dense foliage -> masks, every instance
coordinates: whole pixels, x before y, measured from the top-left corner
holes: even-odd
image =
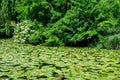
[[[36,46],[25,44],[13,44],[13,41],[7,40],[0,40],[0,80],[120,80],[120,50],[102,50],[104,49],[97,50],[99,49],[84,48],[56,47],[51,47],[39,46],[41,45]]]
[[[15,15],[14,17],[15,13],[14,12],[15,0],[0,0],[0,38],[6,38],[14,36],[13,35],[14,30],[14,26],[11,24],[11,20],[15,20]]]
[[[120,14],[120,0],[70,0],[10,0],[10,2],[3,0],[1,1],[1,12],[2,10],[4,14],[5,13],[8,18],[4,17],[6,21],[2,21],[5,23],[0,23],[1,24],[5,24],[13,20],[16,22],[17,26],[15,26],[14,36],[18,38],[14,38],[16,42],[17,41],[23,43],[23,41],[21,41],[21,38],[25,40],[24,42],[27,43],[37,44],[42,43],[45,45],[54,46],[64,46],[62,45],[69,46],[89,46],[94,47],[96,46],[100,48],[116,49],[120,49]],[[10,29],[9,25],[5,26],[7,34],[8,32],[9,34]],[[26,31],[27,31],[28,27],[30,29],[24,34],[20,33]],[[25,25],[24,21],[28,21],[29,22]],[[1,28],[0,30],[0,36],[2,33]],[[34,32],[29,32],[29,31],[34,30]],[[32,26],[35,28],[30,28],[30,26]],[[17,30],[21,29],[20,31],[16,31],[17,28]],[[4,2],[5,5],[2,4]]]

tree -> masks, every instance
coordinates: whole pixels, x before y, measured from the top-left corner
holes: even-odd
[[[0,29],[3,29],[1,31],[5,33],[5,35],[8,35],[9,36],[11,32],[10,31],[11,27],[10,26],[10,22],[12,19],[12,17],[14,13],[14,8],[15,0],[1,0],[0,4],[1,2],[0,7],[0,14],[1,12],[0,16],[0,20],[1,18],[0,23]],[[3,36],[4,36],[4,35],[3,34]]]

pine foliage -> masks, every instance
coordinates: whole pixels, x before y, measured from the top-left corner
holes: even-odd
[[[10,1],[2,0],[1,3],[2,3],[0,8],[3,13],[1,15],[5,16],[3,22],[4,23],[7,25],[10,23],[8,22],[12,20],[11,18],[17,22],[22,22],[20,21],[28,20],[34,23],[35,22],[36,23],[37,21],[36,27],[37,25],[39,27],[29,36],[30,37],[26,39],[28,43],[37,44],[42,43],[46,45],[55,46],[61,45],[72,46],[93,46],[91,47],[101,46],[105,48],[109,48],[107,47],[112,43],[111,40],[115,41],[115,45],[117,46],[116,42],[117,43],[119,43],[119,37],[118,36],[115,36],[120,34],[120,0],[8,0]],[[6,27],[6,33],[9,33],[9,27]],[[17,33],[13,33],[17,35],[21,34],[18,32]],[[106,39],[108,39],[111,41],[106,41]],[[108,42],[107,46],[106,47],[106,43]],[[38,25],[42,25],[42,27],[41,27]],[[117,41],[116,37],[118,38],[118,40]],[[6,16],[8,17],[6,20]],[[19,29],[21,28],[19,25]],[[3,18],[1,17],[0,17],[1,19]],[[1,21],[0,24],[2,23]],[[32,23],[27,23],[30,24]],[[112,38],[110,37],[113,36]],[[9,5],[9,9],[8,7]]]

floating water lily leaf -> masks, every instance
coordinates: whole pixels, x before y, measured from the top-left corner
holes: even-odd
[[[44,80],[119,80],[120,78],[120,50],[114,51],[116,50],[104,50],[102,49],[98,51],[99,50],[88,48],[78,48],[60,47],[47,47],[38,45],[36,46],[31,45],[27,44],[23,45],[24,44],[14,44],[8,40],[9,43],[7,43],[7,40],[4,40],[0,46],[0,80]]]

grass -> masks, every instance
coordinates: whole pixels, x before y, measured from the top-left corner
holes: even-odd
[[[84,48],[64,47],[47,47],[39,45],[35,46],[26,44],[19,44],[15,43],[10,39],[6,40],[2,39],[1,41],[0,39],[0,80],[120,80],[120,50],[110,50],[100,49]]]

